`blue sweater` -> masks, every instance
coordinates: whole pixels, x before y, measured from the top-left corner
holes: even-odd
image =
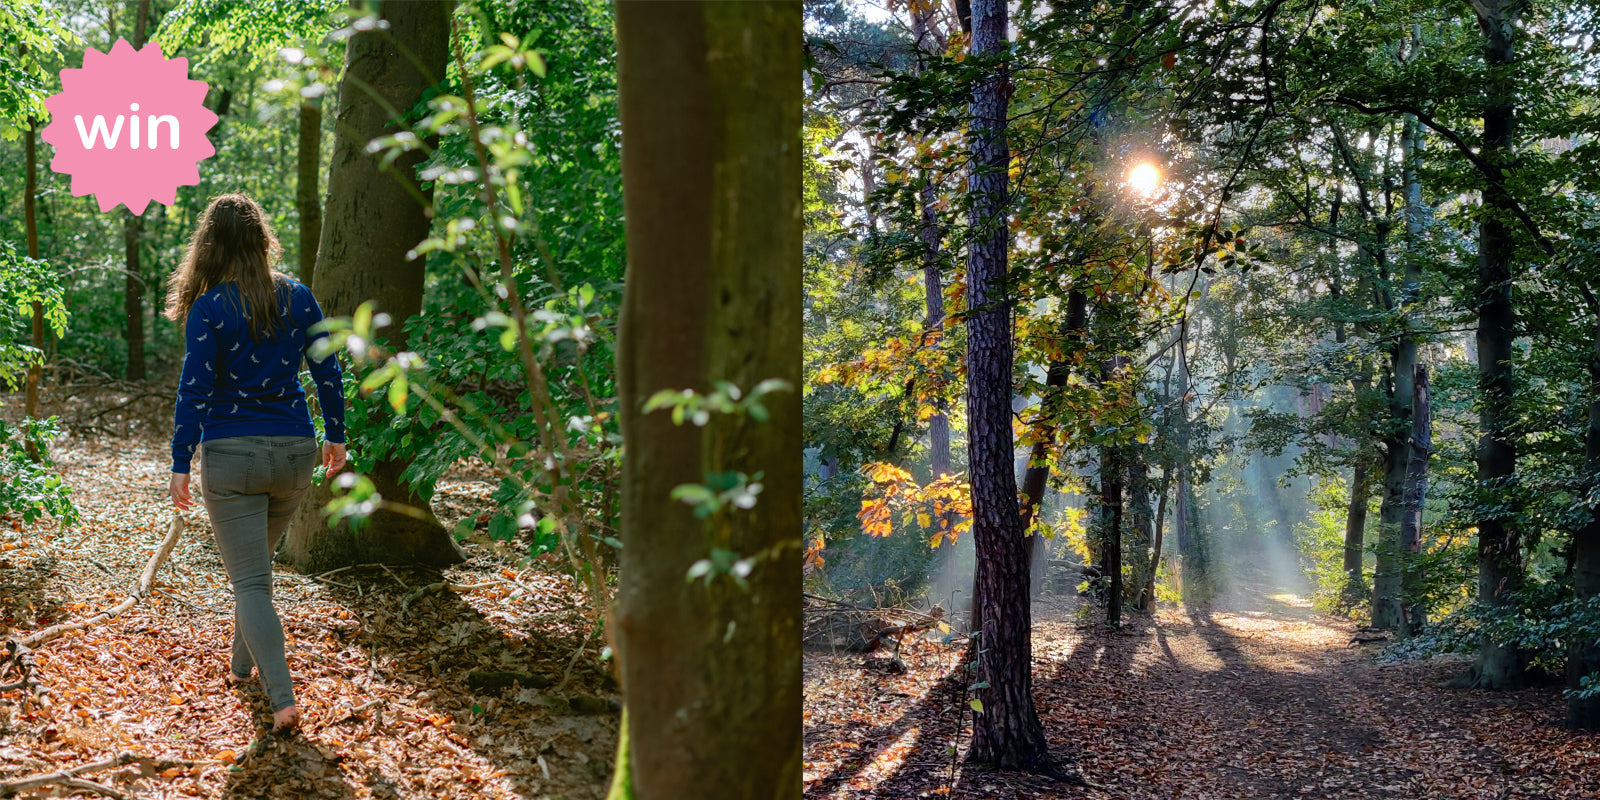
[[[287,277],[276,286],[283,323],[274,337],[253,341],[238,287],[229,281],[197,297],[186,319],[186,351],[178,392],[172,448],[172,473],[189,473],[191,458],[199,442],[237,436],[262,435],[315,436],[299,375],[302,356],[309,365],[316,384],[328,443],[345,442],[344,409],[341,368],[332,353],[319,362],[310,356],[310,345],[328,334],[309,330],[324,318],[309,288]]]

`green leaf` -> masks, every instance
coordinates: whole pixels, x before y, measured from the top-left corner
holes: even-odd
[[[984,706],[981,700],[977,698],[970,699],[968,704],[975,713],[983,713],[984,709]]]
[[[488,526],[488,533],[494,540],[509,540],[514,536],[517,530],[516,520],[508,514],[500,513],[491,519]]]

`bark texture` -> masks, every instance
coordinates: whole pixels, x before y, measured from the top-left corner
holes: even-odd
[[[1343,567],[1346,577],[1347,595],[1353,598],[1364,593],[1363,557],[1366,520],[1369,511],[1371,486],[1367,462],[1358,455],[1352,470],[1350,482],[1350,498],[1346,515],[1343,552]]]
[[[1480,436],[1476,457],[1476,476],[1481,490],[1505,493],[1512,491],[1517,457],[1513,430],[1513,342],[1515,335],[1511,266],[1515,248],[1507,222],[1513,218],[1514,201],[1500,182],[1492,179],[1485,189],[1479,233],[1477,286],[1478,326],[1476,337],[1479,370]],[[1489,72],[1484,96],[1482,158],[1499,174],[1512,157],[1514,120],[1514,87],[1509,73],[1513,63],[1514,3],[1500,0],[1474,0],[1484,37],[1485,57]],[[1491,605],[1504,605],[1524,581],[1521,536],[1512,523],[1516,515],[1515,501],[1507,496],[1507,502],[1491,504],[1500,510],[1478,519],[1478,600]],[[1483,689],[1509,689],[1525,684],[1526,656],[1485,636],[1472,669],[1471,684]]]
[[[1572,584],[1575,596],[1581,600],[1592,600],[1600,595],[1600,513],[1591,508],[1591,520],[1574,534],[1572,542]],[[1592,482],[1600,472],[1600,329],[1597,329],[1588,367],[1591,399],[1588,411],[1588,424],[1585,440],[1586,468]],[[1594,680],[1600,680],[1600,645],[1591,640],[1574,639],[1568,646],[1566,674],[1568,689],[1577,690],[1584,676],[1595,676]],[[1600,697],[1582,698],[1568,697],[1565,723],[1570,729],[1600,731]]]
[[[1428,464],[1432,454],[1431,433],[1431,412],[1426,365],[1416,364],[1413,383],[1415,391],[1404,499],[1404,514],[1401,521],[1399,540],[1405,559],[1402,587],[1403,635],[1416,635],[1426,623],[1427,610],[1419,595],[1418,587],[1420,580],[1418,560],[1421,550],[1422,519],[1428,484]]]
[[[1033,702],[1028,557],[1017,500],[1012,426],[1012,312],[1006,289],[1009,240],[1007,222],[1009,149],[1006,137],[1009,78],[1002,56],[1008,47],[1008,10],[1006,0],[976,0],[972,4],[972,54],[990,63],[973,88],[969,139],[972,155],[968,184],[971,234],[968,259],[968,436],[969,472],[974,511],[973,535],[975,544],[974,619],[979,635],[974,644],[982,687],[974,692],[983,709],[975,715],[969,759],[1001,768],[1047,770],[1051,767],[1041,724]]]
[[[297,164],[297,206],[299,217],[299,268],[301,281],[308,286],[314,286],[316,258],[321,234],[321,199],[319,189],[320,159],[322,132],[321,97],[303,100],[299,110]]]
[[[142,278],[139,247],[142,227],[142,217],[123,207],[123,230],[126,265],[124,295],[125,326],[124,331],[127,350],[126,376],[129,381],[142,381],[147,373],[145,350],[144,318],[142,314],[144,286]],[[136,49],[142,49],[145,45],[150,0],[139,0],[135,29],[131,44]]]
[[[621,564],[613,634],[627,707],[628,776],[613,785],[612,796],[645,800],[799,798],[801,794],[800,552],[801,131],[801,6],[794,2],[620,2],[617,17],[628,264],[617,359],[620,419],[627,449],[622,482]],[[707,391],[720,379],[746,389],[776,377],[791,387],[767,397],[770,421],[720,414],[704,427],[674,425],[666,412],[640,413],[645,400],[662,389]],[[725,509],[704,520],[669,495],[676,486],[729,471],[763,475],[765,490],[751,510]],[[720,549],[752,562],[746,586],[727,573],[686,581],[691,566]]]
[[[387,169],[365,148],[369,141],[394,132],[397,124],[387,109],[411,109],[444,74],[454,3],[429,1],[385,4],[383,14],[391,29],[358,33],[348,41],[345,75],[339,88],[337,136],[330,171],[325,219],[317,252],[314,292],[327,316],[347,316],[368,299],[394,320],[383,332],[395,351],[405,348],[404,322],[421,310],[425,264],[422,259],[408,260],[407,253],[429,235],[430,221],[425,207],[416,199],[431,200],[431,191],[418,185],[415,174],[424,154],[420,151],[403,154]],[[327,526],[322,510],[331,496],[326,485],[313,488],[297,513],[284,546],[283,559],[303,572],[314,573],[355,563],[418,563],[443,566],[463,561],[461,550],[432,514],[427,501],[400,480],[406,460],[381,460],[369,475],[386,501],[410,510],[379,510],[360,528]]]
[[[38,232],[36,210],[37,180],[37,124],[31,121],[25,140],[25,167],[24,218],[27,251],[29,258],[39,259]],[[44,339],[45,330],[42,303],[34,301],[31,305],[31,345],[35,348],[37,360],[30,366],[26,376],[24,413],[27,418],[38,418],[39,389],[42,375]],[[37,459],[39,455],[29,443],[28,450],[30,457]]]

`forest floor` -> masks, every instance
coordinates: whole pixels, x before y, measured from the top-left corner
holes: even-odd
[[[50,705],[36,704],[22,690],[0,693],[0,783],[128,753],[182,762],[153,771],[134,765],[83,776],[127,797],[420,798],[599,798],[609,777],[617,736],[616,696],[599,663],[582,593],[553,558],[528,560],[525,543],[468,542],[469,562],[444,572],[367,566],[313,580],[278,566],[275,590],[304,721],[302,734],[268,737],[270,715],[265,696],[253,680],[242,690],[223,685],[232,625],[231,593],[203,512],[197,509],[150,596],[120,617],[39,646],[37,662]],[[83,515],[82,525],[67,531],[0,517],[0,639],[88,615],[124,599],[167,528],[173,511],[166,494],[168,444],[152,434],[127,438],[68,436],[52,450]],[[489,510],[497,479],[482,469],[458,468],[441,483],[433,507],[445,524]],[[481,684],[516,674],[518,683],[502,688]],[[415,596],[416,589],[442,581],[451,587]]]
[[[1600,797],[1600,736],[1572,734],[1561,727],[1564,702],[1557,687],[1493,693],[1445,688],[1466,662],[1452,657],[1382,665],[1376,647],[1351,645],[1356,626],[1312,611],[1293,580],[1274,580],[1263,574],[1245,575],[1205,607],[1164,606],[1151,615],[1132,614],[1120,632],[1088,620],[1103,610],[1055,598],[1034,607],[1034,696],[1054,758],[1093,785],[1087,788],[1025,775],[966,768],[951,756],[953,740],[964,756],[970,730],[957,647],[926,639],[907,640],[900,654],[909,670],[899,675],[878,669],[884,657],[813,651],[805,655],[805,796],[811,800],[881,800],[928,797],[999,798],[1259,799],[1326,798],[1593,800]]]

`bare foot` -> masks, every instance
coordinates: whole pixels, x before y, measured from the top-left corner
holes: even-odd
[[[230,686],[235,686],[243,684],[250,679],[250,675],[241,676],[232,672],[231,669],[224,673],[224,683]]]
[[[274,723],[271,732],[275,735],[284,734],[298,729],[301,720],[300,713],[296,706],[291,705],[274,713]]]

